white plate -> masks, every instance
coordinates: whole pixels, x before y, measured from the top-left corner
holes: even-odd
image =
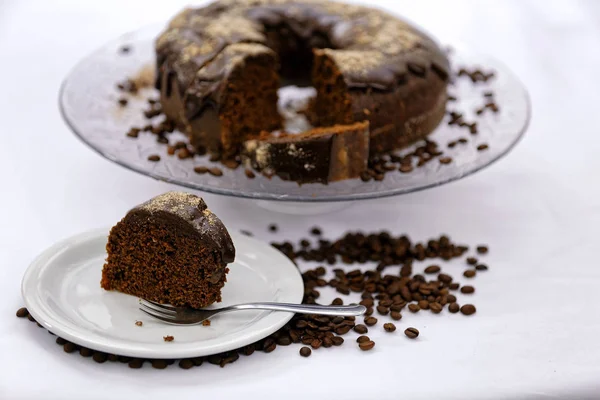
[[[226,314],[213,318],[210,326],[178,326],[168,325],[147,316],[138,310],[138,299],[133,296],[103,290],[100,286],[101,272],[106,256],[105,248],[108,228],[81,234],[57,243],[37,257],[25,273],[22,284],[22,293],[26,306],[37,322],[53,333],[77,344],[108,353],[134,357],[151,358],[179,358],[203,356],[232,350],[257,341],[276,331],[292,318],[292,313],[261,311],[244,311]],[[257,301],[301,303],[303,295],[303,281],[295,265],[284,255],[267,244],[240,234],[232,234],[236,250],[236,261],[229,265],[230,270],[222,294],[223,302],[214,306],[220,306]],[[162,336],[173,335],[175,341],[165,342]],[[134,325],[138,320],[144,322],[142,327]]]

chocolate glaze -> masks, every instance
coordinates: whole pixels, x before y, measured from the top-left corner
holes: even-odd
[[[202,198],[189,193],[172,191],[162,194],[151,199],[132,209],[125,218],[133,216],[148,216],[173,220],[191,229],[200,236],[200,240],[220,254],[224,265],[233,262],[235,258],[235,249],[230,236],[226,228],[219,218],[210,211]]]

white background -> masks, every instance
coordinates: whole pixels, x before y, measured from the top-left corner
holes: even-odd
[[[476,175],[444,187],[395,198],[363,202],[341,212],[319,217],[301,217],[269,214],[249,201],[206,195],[206,201],[231,229],[248,229],[267,241],[275,237],[266,230],[267,223],[276,222],[283,228],[277,238],[299,239],[316,222],[333,238],[349,229],[378,230],[384,228],[422,241],[442,232],[471,245],[485,240],[493,248],[486,261],[492,269],[476,278],[477,293],[471,299],[478,307],[477,315],[469,318],[459,315],[406,314],[395,334],[383,333],[381,324],[369,333],[378,344],[371,353],[359,352],[350,334],[343,348],[318,350],[308,359],[299,358],[297,345],[278,349],[272,354],[257,354],[221,369],[210,364],[187,371],[177,368],[131,370],[121,363],[96,364],[77,355],[65,353],[46,332],[13,316],[21,305],[20,280],[32,257],[61,238],[118,221],[131,206],[173,187],[125,170],[101,158],[76,139],[61,120],[57,107],[57,93],[62,79],[78,60],[111,38],[153,21],[166,20],[186,3],[179,1],[0,1],[0,192],[0,399],[157,399],[240,398],[457,399],[600,398],[600,325],[598,245],[600,238],[600,143],[597,119],[600,112],[600,1],[482,1],[434,0],[374,2],[420,23],[440,39],[455,38],[505,61],[530,89],[534,117],[526,137],[507,158]],[[409,325],[421,330],[418,341],[407,340],[401,332]],[[458,276],[463,269],[457,265],[448,269]],[[325,292],[324,301],[334,297]]]

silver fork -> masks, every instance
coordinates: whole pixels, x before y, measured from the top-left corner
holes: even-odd
[[[238,304],[218,309],[196,309],[166,305],[143,299],[139,299],[139,303],[141,311],[152,317],[167,323],[177,325],[191,325],[198,324],[216,315],[227,312],[245,310],[263,310],[282,311],[296,313],[325,315],[338,316],[358,316],[366,313],[366,307],[362,305],[334,306],[305,304],[275,303],[271,302]]]

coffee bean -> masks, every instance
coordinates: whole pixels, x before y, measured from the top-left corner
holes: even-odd
[[[275,224],[270,224],[268,227],[269,231],[272,232],[277,232],[278,230],[278,226]]]
[[[163,340],[166,342],[170,342],[174,341],[174,336],[170,335],[166,335],[168,336],[163,336]]]
[[[469,285],[465,285],[460,289],[461,293],[466,294],[470,294],[474,293],[475,289],[474,287]]]
[[[356,340],[357,343],[361,343],[365,342],[370,341],[370,339],[369,337],[365,335],[360,335]]]
[[[158,360],[152,360],[151,363],[152,367],[156,369],[163,369],[167,368],[168,364],[166,360],[160,359],[156,359]]]
[[[320,236],[322,233],[321,229],[318,227],[313,227],[310,231],[311,234],[316,236]]]
[[[65,353],[71,353],[77,350],[77,346],[73,343],[69,342],[66,342],[63,347]]]
[[[469,257],[466,259],[467,263],[467,264],[472,265],[476,265],[478,261],[477,258],[473,257]]]
[[[286,346],[291,345],[292,341],[289,335],[282,335],[278,337],[276,342],[278,346],[279,345]]]
[[[332,323],[337,325],[338,324],[342,323],[344,320],[344,318],[340,316],[336,316],[338,317],[334,317],[331,321]]]
[[[408,305],[408,309],[413,313],[417,313],[420,309],[419,305],[414,303],[412,303]]]
[[[477,252],[480,254],[487,254],[489,250],[487,246],[483,245],[480,245],[476,247]]]
[[[132,359],[128,364],[129,368],[136,369],[142,368],[144,361],[145,360],[139,359]]]
[[[456,302],[457,300],[456,296],[455,296],[451,294],[450,293],[447,297],[447,301],[450,303]]]
[[[430,310],[435,314],[437,314],[441,312],[443,308],[442,305],[436,302],[433,302],[429,304],[429,306]]]
[[[478,271],[484,271],[488,270],[488,266],[484,264],[480,264],[476,265],[475,269]]]
[[[373,349],[376,343],[370,340],[368,341],[366,341],[359,343],[359,348],[364,351],[367,351]]]
[[[389,308],[384,306],[379,305],[378,307],[377,305],[377,310],[379,314],[383,315],[387,315],[389,312]]]
[[[364,318],[364,323],[368,326],[374,326],[378,322],[377,318],[368,316],[370,317],[368,317]]]
[[[332,338],[331,339],[334,346],[339,346],[343,344],[344,340],[342,337],[338,336],[335,336]]]
[[[57,336],[56,341],[57,344],[62,346],[63,345],[68,342],[66,340],[60,337],[58,337]]]
[[[276,342],[272,339],[270,338],[268,338],[264,341],[263,350],[265,353],[269,353],[275,350],[276,346]]]
[[[463,276],[467,278],[472,278],[476,276],[476,271],[472,269],[471,269],[464,271]]]
[[[214,168],[209,168],[208,171],[210,174],[216,177],[219,177],[223,175],[223,173],[221,169],[217,167],[212,167]]]
[[[368,330],[367,326],[363,325],[364,324],[359,324],[354,327],[354,331],[359,334],[364,334],[368,332]]]
[[[414,168],[410,165],[404,164],[406,165],[402,165],[399,167],[399,171],[403,173],[408,173],[412,172]]]
[[[371,316],[373,314],[374,310],[374,308],[372,307],[368,307],[364,315],[367,316]]]
[[[194,365],[194,363],[189,359],[183,359],[181,360],[180,360],[179,364],[178,364],[180,368],[185,369],[189,369],[193,367]]]
[[[392,311],[390,315],[393,320],[400,320],[402,319],[402,315],[401,313],[396,311]]]
[[[446,284],[450,284],[452,282],[453,278],[447,274],[441,273],[438,276],[438,281],[442,282]]]
[[[335,333],[339,335],[343,335],[349,332],[352,327],[347,325],[345,326],[341,326],[335,329]]]
[[[203,364],[204,358],[200,357],[195,357],[190,359],[194,365],[195,366],[199,366]],[[249,345],[252,346],[254,345]],[[248,347],[247,345],[246,347]]]
[[[94,353],[94,351],[90,349],[85,347],[81,347],[79,351],[80,355],[83,357],[91,357]]]
[[[422,300],[418,302],[418,305],[420,309],[425,310],[429,309],[429,302],[426,300]]]
[[[319,339],[314,339],[310,344],[313,349],[317,349],[321,347],[322,343],[323,342]]]
[[[452,158],[450,157],[440,157],[439,160],[440,164],[450,164],[452,162]]]
[[[20,318],[26,318],[29,314],[28,310],[24,307],[21,308],[16,311],[16,316]]]
[[[305,346],[300,349],[299,354],[304,357],[309,357],[313,351],[308,347]]]
[[[335,298],[332,302],[331,304],[334,305],[343,305],[343,300],[339,298]]]
[[[160,156],[155,154],[148,156],[148,161],[155,162],[161,161],[160,160]]]
[[[194,167],[194,172],[198,174],[204,174],[208,172],[208,168],[204,166],[198,166]]]
[[[477,150],[479,151],[483,151],[489,148],[490,147],[486,144],[481,144],[477,146]]]
[[[450,283],[449,288],[451,290],[458,290],[460,286],[460,284],[456,282],[455,282],[451,284]]]
[[[451,303],[450,303],[448,307],[448,311],[451,313],[455,313],[459,312],[460,306],[455,302]]]
[[[27,317],[28,320],[32,322],[36,322],[34,318],[31,314],[28,313],[26,317]]]
[[[416,328],[410,327],[404,331],[404,332],[406,336],[412,339],[414,339],[418,337],[419,336],[419,332]]]
[[[114,362],[118,361],[118,357],[120,356],[114,354],[110,354],[109,356],[108,354],[108,361]]]
[[[471,315],[475,313],[476,311],[476,309],[474,305],[470,304],[465,304],[467,305],[463,305],[460,309],[460,312],[465,315]]]
[[[424,273],[429,274],[439,273],[438,272],[442,269],[437,265],[432,265],[425,268]]]
[[[106,353],[95,351],[92,357],[95,362],[99,363],[103,363],[107,361],[107,357]]]

